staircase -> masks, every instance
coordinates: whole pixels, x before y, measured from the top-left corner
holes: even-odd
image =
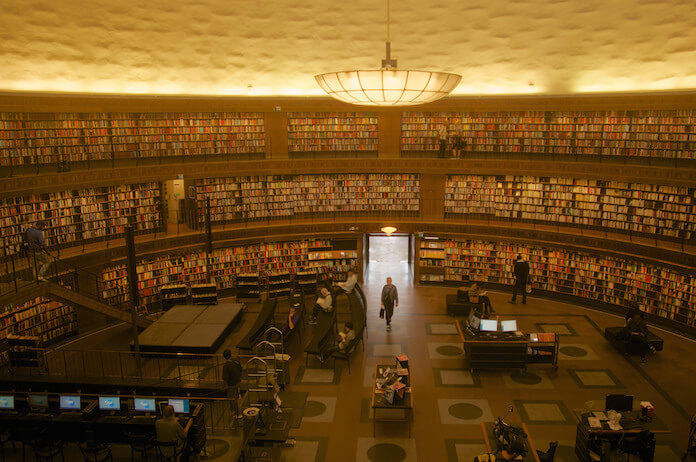
[[[47,275],[48,281],[44,282],[30,282],[26,280],[32,278],[31,272],[26,266],[13,274],[7,274],[3,277],[6,289],[0,297],[0,307],[12,304],[17,305],[38,297],[42,297],[61,302],[74,307],[78,307],[94,311],[127,323],[132,323],[130,307],[127,303],[112,304],[102,298],[100,287],[100,277],[90,272],[59,259],[55,258]],[[145,316],[137,316],[136,325],[141,328],[145,328],[152,324],[153,320]],[[17,281],[21,283],[12,284]]]

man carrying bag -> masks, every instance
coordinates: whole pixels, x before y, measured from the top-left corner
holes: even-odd
[[[396,287],[392,283],[392,278],[389,276],[386,280],[386,284],[383,288],[381,298],[380,318],[386,318],[387,331],[391,331],[391,320],[393,313],[394,307],[398,305],[398,292]]]

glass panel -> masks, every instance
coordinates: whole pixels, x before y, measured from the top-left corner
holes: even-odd
[[[360,81],[358,77],[358,72],[344,72],[339,74],[340,82],[345,89],[349,91],[352,90],[361,90]]]
[[[430,72],[414,71],[408,71],[408,78],[406,86],[407,90],[417,90],[419,91],[426,87],[430,77]]]
[[[359,76],[362,88],[365,90],[382,90],[382,71],[358,71]],[[381,94],[379,99],[382,99]]]

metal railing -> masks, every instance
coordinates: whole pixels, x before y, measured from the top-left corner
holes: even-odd
[[[51,349],[31,349],[39,358],[38,367],[24,367],[3,369],[3,373],[9,373],[16,377],[25,377],[48,376],[52,378],[64,378],[79,382],[88,379],[100,379],[124,381],[131,380],[143,381],[153,386],[169,385],[173,386],[194,385],[207,388],[223,388],[222,367],[225,361],[220,355],[208,354],[164,353],[142,354],[140,370],[135,355],[130,351],[94,350],[82,350],[61,348]]]

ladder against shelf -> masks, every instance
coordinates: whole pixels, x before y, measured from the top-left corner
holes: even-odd
[[[696,159],[696,109],[681,110],[602,111],[433,112],[403,112],[401,119],[401,152],[420,152],[435,151],[439,150],[438,133],[439,125],[449,121],[449,136],[455,136],[457,127],[461,126],[463,138],[466,143],[465,151],[476,152],[489,152],[575,155],[580,156],[606,156]]]

